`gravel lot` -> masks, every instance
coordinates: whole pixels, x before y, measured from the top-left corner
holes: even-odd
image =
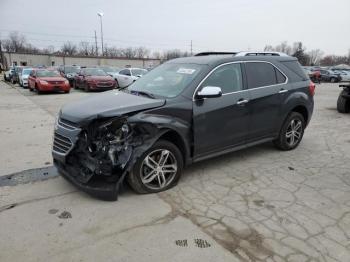
[[[336,101],[340,89],[337,84],[320,84],[316,89],[314,115],[300,146],[292,152],[277,151],[270,143],[195,164],[187,169],[178,186],[164,193],[151,195],[137,195],[126,188],[117,202],[104,202],[93,199],[77,191],[60,177],[32,183],[0,187],[0,261],[48,261],[76,260],[91,261],[101,260],[114,261],[337,261],[350,262],[350,115],[339,114],[336,109]],[[89,94],[74,90],[69,94],[56,94],[38,95],[27,90],[0,82],[0,176],[51,165],[50,150],[54,117],[63,104]]]

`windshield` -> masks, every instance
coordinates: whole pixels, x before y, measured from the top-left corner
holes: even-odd
[[[139,76],[139,75],[141,76],[147,73],[148,73],[148,71],[143,69],[131,69],[132,75],[135,76]]]
[[[103,70],[95,68],[89,68],[91,69],[86,69],[83,71],[87,74],[85,75],[94,76],[105,76],[107,75]]]
[[[41,70],[37,71],[37,76],[40,77],[57,77],[62,76],[58,73],[60,72],[55,71],[45,70]]]
[[[168,98],[175,97],[181,93],[192,81],[199,73],[203,66],[196,64],[175,64],[171,63],[162,65],[149,72],[144,76],[132,84],[128,89],[130,91],[143,92],[159,96]]]
[[[22,75],[29,75],[31,73],[32,69],[24,69],[22,73]]]
[[[65,73],[77,73],[80,69],[79,67],[75,66],[66,66],[64,70],[65,70]]]

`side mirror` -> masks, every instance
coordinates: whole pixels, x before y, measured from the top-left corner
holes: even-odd
[[[199,91],[196,96],[198,98],[212,98],[221,97],[222,95],[222,91],[220,87],[210,86],[206,86],[202,88],[203,89]]]

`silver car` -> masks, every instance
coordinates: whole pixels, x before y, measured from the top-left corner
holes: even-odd
[[[24,68],[22,71],[21,75],[19,75],[19,82],[20,86],[24,88],[28,87],[28,78],[32,70],[32,68]]]

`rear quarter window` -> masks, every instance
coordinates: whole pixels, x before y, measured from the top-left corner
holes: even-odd
[[[293,72],[296,77],[297,77],[299,81],[303,81],[308,80],[308,77],[298,61],[281,61],[280,63],[286,67],[292,72]]]

